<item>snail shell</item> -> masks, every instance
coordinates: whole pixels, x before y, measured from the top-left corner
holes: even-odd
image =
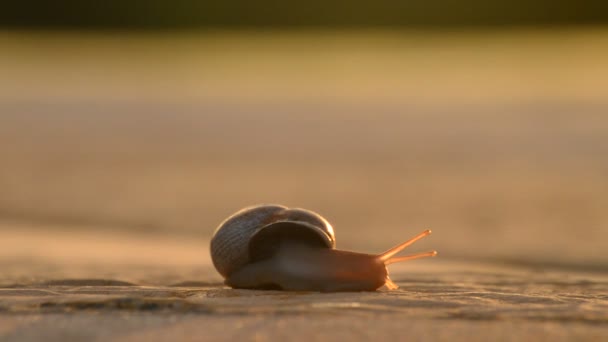
[[[278,247],[281,240],[294,239],[312,246],[320,246],[331,249],[335,249],[335,238],[333,229],[329,222],[318,214],[308,210],[296,208],[291,209],[284,206],[270,204],[272,205],[260,205],[246,208],[239,211],[229,217],[221,223],[214,233],[210,245],[210,251],[213,264],[219,273],[225,278],[247,264],[267,258],[273,255]]]

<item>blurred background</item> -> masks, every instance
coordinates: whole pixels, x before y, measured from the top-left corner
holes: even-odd
[[[393,0],[281,2],[123,1],[111,0],[103,2],[35,1],[12,3],[0,12],[0,259],[4,265],[91,264],[99,265],[208,263],[207,244],[212,232],[223,219],[244,206],[261,203],[277,203],[319,211],[335,226],[339,247],[377,253],[429,227],[435,234],[412,249],[437,249],[444,260],[479,261],[608,272],[608,12],[604,1],[529,1],[491,2],[474,0],[407,2]]]

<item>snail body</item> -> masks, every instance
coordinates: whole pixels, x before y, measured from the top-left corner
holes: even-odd
[[[329,223],[317,213],[302,209],[292,209],[277,205],[262,205],[243,209],[229,217],[218,227],[211,241],[211,256],[216,269],[225,279],[225,284],[234,288],[263,289],[278,289],[296,291],[318,291],[325,292],[348,291],[373,291],[385,285],[390,289],[399,288],[389,279],[387,265],[398,262],[437,255],[434,251],[399,257],[394,256],[408,246],[432,232],[427,230],[379,255],[353,252],[335,249],[335,239],[333,229]]]

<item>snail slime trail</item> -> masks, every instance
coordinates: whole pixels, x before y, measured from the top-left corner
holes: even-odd
[[[395,255],[410,245],[432,232],[427,230],[408,240],[378,255],[339,250],[335,249],[335,241],[333,229],[328,221],[315,212],[303,209],[292,209],[278,205],[261,205],[243,209],[234,214],[219,225],[211,240],[211,256],[215,267],[224,278],[226,285],[236,288],[261,289],[277,289],[297,291],[320,291],[325,292],[348,291],[373,291],[385,285],[390,289],[399,288],[389,278],[386,266],[393,263],[438,255],[436,251],[427,252],[397,257]]]

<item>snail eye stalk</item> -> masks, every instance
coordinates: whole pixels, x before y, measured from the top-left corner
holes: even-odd
[[[389,265],[395,263],[421,258],[428,257],[433,257],[437,255],[437,251],[428,251],[430,252],[425,252],[399,257],[394,257],[389,259],[384,262],[385,265]]]
[[[395,262],[409,260],[429,256],[434,256],[438,253],[436,251],[424,253],[417,254],[409,256],[398,258],[393,258],[397,261],[391,261],[392,257],[407,247],[419,240],[431,234],[431,230],[426,230],[412,238],[398,245],[391,248],[383,253],[378,255],[378,259],[386,264],[390,264]],[[409,259],[403,259],[407,257]]]

